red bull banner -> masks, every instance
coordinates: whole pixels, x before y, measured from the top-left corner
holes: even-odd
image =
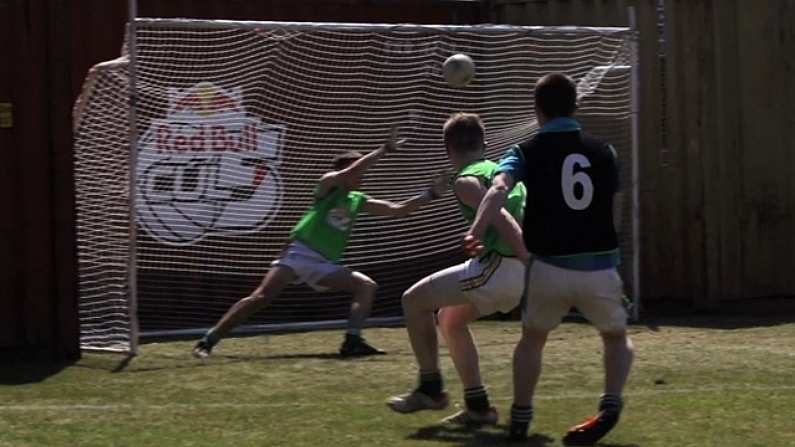
[[[281,207],[283,184],[279,171],[285,126],[265,123],[245,111],[242,88],[225,89],[208,82],[201,82],[187,89],[168,89],[169,106],[165,117],[153,120],[140,139],[137,172],[138,191],[136,209],[140,225],[148,235],[162,243],[172,245],[190,245],[211,234],[244,234],[258,231],[276,215]]]

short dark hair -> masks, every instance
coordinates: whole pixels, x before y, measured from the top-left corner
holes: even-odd
[[[482,150],[485,137],[485,128],[483,123],[478,114],[457,112],[451,115],[445,123],[443,129],[445,144],[447,148],[451,148],[456,151],[463,152]]]
[[[336,155],[333,159],[332,163],[335,170],[341,170],[346,168],[359,159],[364,155],[357,151],[347,151]]]
[[[572,116],[577,108],[577,97],[576,86],[571,77],[561,73],[551,73],[541,78],[535,85],[534,94],[535,106],[545,115],[549,118]]]

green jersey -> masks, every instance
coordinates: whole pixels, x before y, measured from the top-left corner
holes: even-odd
[[[478,160],[464,167],[457,173],[456,178],[471,176],[479,178],[486,188],[490,187],[498,165],[494,162],[487,160]],[[504,208],[521,224],[523,220],[526,197],[526,189],[523,183],[518,182],[510,192],[507,197]],[[492,252],[496,252],[502,256],[516,256],[512,248],[498,235],[495,227],[491,226],[487,229],[483,242],[485,249],[482,257],[486,257]],[[470,225],[474,220],[477,209],[473,209],[459,200],[459,206],[465,218]]]
[[[321,254],[332,262],[338,262],[346,247],[351,231],[362,206],[367,198],[366,194],[356,191],[349,191],[336,187],[331,190],[326,196],[316,199],[312,206],[303,216],[291,231],[290,238],[301,242]]]

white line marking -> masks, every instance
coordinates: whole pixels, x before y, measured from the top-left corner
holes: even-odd
[[[0,412],[9,411],[72,411],[76,410],[91,411],[137,410],[166,410],[204,408],[216,408],[220,409],[235,408],[276,408],[289,407],[316,407],[317,403],[210,403],[198,402],[196,403],[137,404],[93,404],[19,405],[0,405]],[[738,392],[757,391],[761,392],[774,391],[795,391],[795,385],[731,387],[670,388],[666,389],[661,387],[670,387],[670,385],[660,385],[661,389],[642,390],[626,393],[627,398],[657,395],[721,392]],[[556,395],[540,395],[535,397],[536,400],[560,400],[594,398],[599,393],[568,393]],[[341,404],[382,406],[385,402],[379,401],[353,401],[340,401]],[[492,399],[492,401],[510,401],[509,397]]]

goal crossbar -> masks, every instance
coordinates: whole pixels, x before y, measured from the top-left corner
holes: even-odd
[[[570,34],[574,32],[579,34],[606,35],[632,31],[627,27],[556,26],[531,26],[490,24],[468,25],[418,24],[387,24],[344,22],[301,22],[279,21],[245,21],[159,18],[136,18],[134,21],[137,27],[183,29],[257,29],[262,28],[301,31],[310,31],[319,30],[391,32],[397,31],[412,32],[457,33],[470,33],[485,34],[517,32],[531,34],[537,32],[542,32],[546,34]]]

